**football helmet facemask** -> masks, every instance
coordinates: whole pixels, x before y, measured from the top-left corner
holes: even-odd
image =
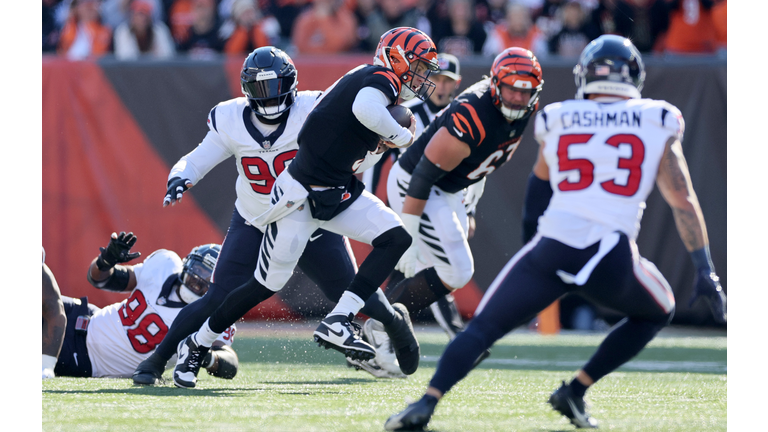
[[[212,274],[222,247],[217,244],[207,244],[194,247],[183,261],[183,268],[180,277],[181,281],[181,285],[178,292],[181,299],[188,304],[193,302],[201,297],[208,291]]]
[[[506,49],[496,56],[492,64],[490,74],[491,81],[490,86],[491,96],[494,104],[509,121],[520,119],[534,111],[537,107],[540,94],[543,88],[544,81],[541,67],[537,59],[531,51],[521,48],[513,47]],[[530,97],[526,106],[519,107],[510,107],[502,100],[500,87],[502,84],[521,91],[530,91]]]
[[[406,101],[416,97],[424,101],[435,89],[434,83],[428,79],[431,72],[438,70],[437,53],[436,47],[430,37],[420,30],[409,27],[398,27],[385,32],[381,37],[374,56],[374,65],[382,66],[392,70],[400,79],[402,86],[399,97]]]
[[[259,47],[249,54],[244,61],[240,77],[242,92],[247,98],[252,111],[258,116],[271,120],[275,119],[289,110],[296,98],[297,88],[297,70],[290,57],[280,49],[271,46]]]
[[[629,39],[614,35],[603,35],[589,43],[582,52],[578,63],[573,70],[577,90],[576,99],[582,99],[588,94],[604,94],[632,98],[640,98],[645,76],[644,64],[639,52]]]

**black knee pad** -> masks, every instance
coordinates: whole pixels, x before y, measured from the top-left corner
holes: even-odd
[[[374,239],[371,244],[375,248],[395,249],[400,250],[404,253],[410,246],[412,242],[411,236],[408,233],[403,226],[399,226],[384,232]]]

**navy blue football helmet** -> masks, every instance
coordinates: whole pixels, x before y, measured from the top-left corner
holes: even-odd
[[[243,93],[248,99],[250,107],[256,115],[273,120],[289,110],[296,98],[297,88],[297,70],[291,59],[284,51],[272,46],[264,46],[256,49],[247,56],[244,62],[241,73],[241,88]]]
[[[640,98],[645,76],[644,64],[638,50],[629,39],[614,35],[603,35],[589,43],[582,52],[578,63],[573,70],[577,91],[576,98],[581,99],[588,94],[603,94],[634,98]]]
[[[202,297],[209,289],[211,277],[221,250],[221,246],[217,244],[207,244],[195,247],[183,260],[183,268],[180,277],[182,284],[179,290],[179,295],[185,303],[190,303]]]

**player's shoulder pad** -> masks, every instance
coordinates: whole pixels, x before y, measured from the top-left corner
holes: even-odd
[[[480,146],[485,139],[487,132],[481,118],[483,114],[478,112],[478,109],[473,102],[478,101],[475,99],[467,99],[461,98],[452,102],[447,125],[446,126],[451,135],[473,146]]]
[[[402,85],[401,81],[393,71],[387,68],[380,66],[370,66],[370,67],[363,69],[368,75],[363,79],[363,87],[370,86],[380,90],[389,97],[391,101],[396,102],[398,99]]]
[[[673,136],[682,141],[685,128],[685,122],[681,111],[675,106],[668,102],[663,100],[643,99],[630,101],[632,105],[638,105],[642,108],[644,122],[648,122],[668,132]]]
[[[245,97],[240,97],[221,102],[211,109],[208,115],[207,124],[210,130],[218,134],[222,127],[227,128],[231,118],[237,119],[241,118],[243,109],[249,104]]]
[[[150,254],[141,264],[143,271],[161,269],[168,267],[170,273],[181,271],[182,265],[182,260],[177,253],[166,249],[159,249]]]
[[[314,106],[318,98],[322,95],[322,91],[312,91],[306,90],[297,92],[296,99],[293,106],[292,105],[291,110],[297,109],[304,112],[304,111],[309,112]]]
[[[556,103],[552,103],[537,111],[535,115],[534,126],[534,138],[539,142],[543,141],[544,136],[556,129],[560,123],[559,119],[560,117],[558,113],[563,107],[563,102],[558,102]]]

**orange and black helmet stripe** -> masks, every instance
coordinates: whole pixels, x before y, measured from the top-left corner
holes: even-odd
[[[383,35],[381,41],[385,46],[392,47],[400,46],[406,53],[411,52],[419,57],[423,57],[430,53],[434,53],[435,59],[437,54],[436,48],[430,37],[420,30],[408,27],[400,27],[391,30]]]
[[[495,61],[492,67],[491,74],[499,80],[503,80],[503,78],[510,74],[515,75],[527,76],[536,80],[537,84],[542,82],[542,74],[540,65],[533,55],[527,50],[520,48],[511,48],[502,56]]]

